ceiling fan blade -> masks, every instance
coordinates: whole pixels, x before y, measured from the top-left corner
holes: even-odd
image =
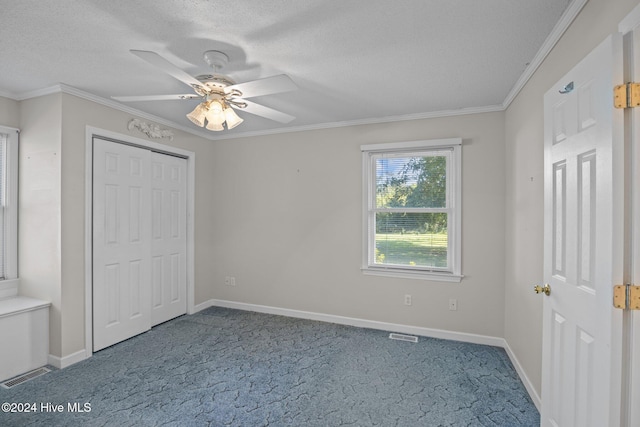
[[[192,99],[199,98],[203,98],[199,95],[195,94],[178,94],[174,95],[161,95],[139,96],[112,96],[111,98],[118,101],[124,102],[147,101],[177,100]]]
[[[229,86],[225,88],[225,92],[229,93],[234,89],[238,90],[242,93],[241,98],[249,98],[272,94],[290,91],[298,89],[298,87],[290,77],[284,74],[274,76]]]
[[[264,117],[268,119],[276,121],[285,124],[290,122],[296,118],[290,115],[268,107],[249,101],[243,99],[238,102],[246,103],[246,107],[237,109],[240,111],[244,111],[248,113]]]
[[[202,87],[202,83],[155,52],[139,50],[130,50],[130,52],[180,81],[192,87]]]

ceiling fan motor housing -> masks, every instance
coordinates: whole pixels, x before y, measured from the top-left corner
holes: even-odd
[[[211,67],[215,70],[218,70],[223,68],[227,65],[229,61],[229,57],[223,52],[215,50],[209,50],[204,52],[203,57],[205,62]]]
[[[202,86],[207,89],[203,91],[203,88],[194,87],[194,89],[199,94],[203,96],[207,95],[211,93],[216,93],[225,94],[224,89],[229,86],[236,84],[232,79],[227,76],[220,74],[210,74],[206,75],[201,75],[194,77],[202,83]]]

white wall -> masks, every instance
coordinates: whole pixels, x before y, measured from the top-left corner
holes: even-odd
[[[20,283],[19,291],[21,295],[35,297],[51,302],[49,326],[50,353],[60,355],[62,351],[62,336],[61,323],[62,319],[61,258],[60,244],[61,240],[61,123],[62,111],[60,93],[20,102],[19,193],[19,216],[18,255]]]
[[[505,337],[538,393],[541,389],[542,327],[542,298],[534,294],[532,285],[541,283],[543,275],[543,95],[550,87],[611,33],[616,32],[618,23],[638,4],[638,0],[590,0],[528,83],[506,111],[505,122],[506,166],[506,234],[505,282],[506,286],[505,322]]]
[[[210,261],[215,266],[211,284],[216,299],[430,328],[498,337],[503,337],[504,305],[504,113],[486,113],[473,115],[341,128],[220,141],[215,143],[214,174],[210,189],[216,202],[212,223],[214,238]],[[463,272],[466,276],[460,284],[362,275],[361,271],[362,235],[362,177],[360,144],[461,137],[463,141],[463,214]],[[224,286],[224,276],[236,276],[236,287]],[[458,311],[448,311],[449,298],[458,298]],[[403,306],[404,294],[412,294],[413,306]]]

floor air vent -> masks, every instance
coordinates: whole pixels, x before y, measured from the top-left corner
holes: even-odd
[[[45,374],[52,371],[50,369],[43,367],[24,374],[22,375],[0,383],[0,387],[1,386],[6,389],[9,389],[18,385]]]
[[[391,339],[405,341],[417,343],[418,341],[418,337],[416,336],[406,335],[394,333],[390,333],[389,338]]]

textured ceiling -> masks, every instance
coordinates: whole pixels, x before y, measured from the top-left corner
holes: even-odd
[[[300,90],[251,99],[298,117],[286,125],[241,112],[245,122],[233,130],[215,133],[194,126],[184,117],[198,102],[194,100],[139,102],[125,104],[179,126],[214,138],[388,120],[393,118],[426,116],[436,112],[501,107],[569,5],[570,0],[334,0],[139,0],[62,0],[58,1],[0,0],[0,94],[19,100],[60,84],[106,99],[119,95],[152,95],[190,93],[190,88],[130,53],[128,49],[153,50],[193,76],[212,72],[202,58],[203,51],[214,49],[225,51],[231,62],[221,71],[239,82],[285,73],[296,82]]]

